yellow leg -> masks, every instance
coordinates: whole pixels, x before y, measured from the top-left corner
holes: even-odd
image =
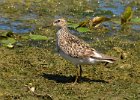
[[[77,83],[78,79],[79,75],[78,77],[78,69],[76,65],[76,75],[74,83],[75,85]]]

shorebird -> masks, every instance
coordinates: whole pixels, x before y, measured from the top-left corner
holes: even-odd
[[[75,65],[77,69],[76,76],[74,83],[77,83],[81,77],[82,75],[82,69],[81,65],[90,64],[94,64],[96,62],[100,62],[98,61],[102,62],[113,63],[116,59],[113,57],[108,56],[97,52],[94,48],[90,47],[89,44],[87,44],[84,40],[80,39],[76,36],[70,33],[69,29],[68,29],[66,20],[62,18],[63,19],[58,19],[53,22],[53,25],[59,28],[58,32],[56,34],[57,38],[56,45],[57,51],[60,55],[61,56]]]

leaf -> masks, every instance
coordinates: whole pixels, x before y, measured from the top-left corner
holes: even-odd
[[[78,30],[76,31],[81,32],[89,32],[91,30],[85,27],[80,27],[76,29]]]
[[[94,18],[90,20],[89,25],[90,28],[94,27],[92,26],[97,27],[103,22],[110,20],[111,19],[104,16],[97,17],[99,16],[95,17]]]
[[[36,35],[30,34],[29,37],[30,39],[35,40],[48,40],[48,37],[40,35]]]
[[[78,27],[89,27],[89,29],[93,29],[91,28],[95,27],[99,26],[102,22],[110,20],[111,19],[104,16],[97,17],[99,16],[95,17],[90,20],[86,20],[80,23]]]
[[[127,6],[121,16],[121,24],[125,24],[131,20],[133,13],[133,12],[132,8],[128,6],[128,8]]]
[[[9,37],[13,35],[13,33],[9,31],[4,30],[0,30],[0,37]]]
[[[140,23],[140,18],[135,18],[130,20],[133,22]]]
[[[5,38],[1,40],[0,41],[2,44],[13,44],[17,41],[13,38]]]
[[[86,27],[89,23],[90,20],[86,20],[82,22],[77,26],[80,27]]]
[[[22,36],[21,37],[21,38],[26,40],[30,38],[30,36],[24,35]]]
[[[0,32],[0,36],[3,37],[7,37],[7,32],[1,31]]]
[[[99,16],[95,17],[92,19],[92,21],[94,24],[98,24],[102,22],[110,20],[111,19],[104,16],[98,17]]]
[[[15,46],[13,44],[17,41],[13,38],[9,38],[11,37],[7,38],[4,38],[1,40],[0,41],[3,45],[9,48],[13,48]]]
[[[74,24],[70,23],[69,22],[68,27],[73,28],[75,28],[79,26],[78,24]]]

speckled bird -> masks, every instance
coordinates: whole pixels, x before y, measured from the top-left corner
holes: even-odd
[[[98,61],[102,62],[113,63],[116,59],[113,57],[108,56],[97,52],[94,48],[90,47],[86,42],[81,39],[80,39],[76,36],[70,33],[69,29],[68,29],[66,20],[62,18],[63,19],[58,19],[53,22],[53,25],[57,27],[59,27],[59,29],[57,33],[56,32],[57,38],[57,40],[56,45],[58,53],[64,58],[72,63],[76,66],[77,70],[76,77],[74,83],[78,83],[76,82],[81,78],[82,74],[82,70],[81,65],[90,64],[94,64],[96,62],[100,62]]]

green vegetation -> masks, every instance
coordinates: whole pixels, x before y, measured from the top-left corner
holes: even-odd
[[[131,19],[133,15],[133,11],[131,7],[128,6],[128,8],[127,6],[125,10],[121,16],[121,23],[122,25],[127,23],[130,22]]]

